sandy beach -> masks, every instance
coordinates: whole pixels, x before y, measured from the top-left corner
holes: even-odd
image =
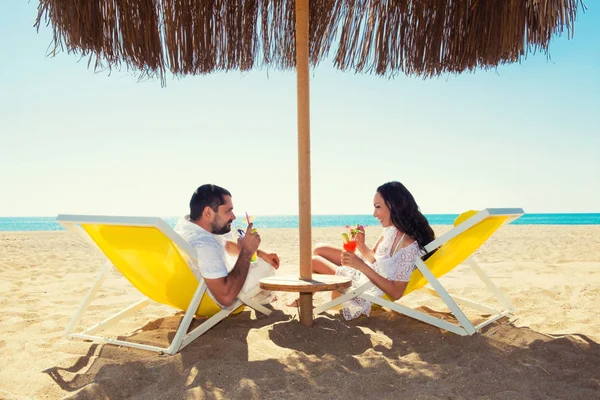
[[[310,397],[328,399],[595,399],[600,398],[600,320],[597,306],[600,302],[600,226],[508,226],[502,228],[474,255],[483,268],[516,306],[516,320],[501,319],[473,337],[460,337],[402,315],[379,308],[369,317],[347,322],[334,310],[319,316],[311,329],[298,324],[298,310],[284,306],[294,295],[279,292],[270,317],[249,311],[227,318],[175,356],[158,355],[150,352],[62,338],[63,330],[104,262],[103,254],[68,232],[0,232],[0,399],[121,398],[152,399],[304,399]],[[183,314],[161,305],[151,305],[104,334],[129,336],[130,340],[166,346]],[[95,323],[142,296],[114,271],[81,324]],[[261,229],[263,246],[280,254],[282,275],[298,271],[297,229]],[[484,300],[490,299],[470,270],[462,265],[441,280],[452,294]],[[440,302],[417,293],[407,296],[401,303],[452,319]],[[338,243],[341,228],[314,228],[313,241]],[[375,241],[381,229],[373,228],[367,231],[369,244]],[[435,226],[437,236],[448,230],[449,226]],[[327,294],[317,294],[315,304],[325,301]]]

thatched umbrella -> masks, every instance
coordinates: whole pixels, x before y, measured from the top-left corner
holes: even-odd
[[[334,65],[339,69],[391,77],[399,73],[427,77],[495,67],[501,64],[519,61],[530,52],[546,51],[553,36],[566,30],[571,35],[579,6],[585,8],[580,0],[235,0],[40,0],[37,28],[45,18],[53,27],[55,48],[89,57],[96,67],[125,67],[140,71],[142,75],[159,76],[164,84],[166,70],[176,75],[206,74],[214,71],[247,70],[262,67],[297,70],[300,255],[300,279],[311,280],[310,136],[309,131],[309,64],[316,65],[333,52]],[[312,296],[301,304],[301,322],[312,323]]]

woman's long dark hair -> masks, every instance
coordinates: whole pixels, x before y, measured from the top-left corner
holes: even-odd
[[[384,184],[377,188],[377,192],[381,195],[390,211],[391,221],[394,226],[400,231],[405,233],[416,240],[420,248],[424,250],[425,246],[435,239],[435,234],[424,215],[420,211],[414,198],[404,185],[397,181],[393,181]]]

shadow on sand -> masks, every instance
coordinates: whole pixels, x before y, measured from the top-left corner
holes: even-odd
[[[517,327],[503,320],[497,321],[480,334],[469,337],[460,337],[396,313],[376,309],[370,317],[348,322],[336,315],[326,314],[319,316],[311,328],[304,327],[279,309],[268,317],[248,311],[225,319],[175,356],[158,355],[152,352],[106,345],[91,344],[89,351],[69,368],[54,367],[44,371],[69,395],[77,399],[98,398],[222,398],[291,399],[318,396],[343,399],[366,398],[392,399],[403,398],[459,398],[509,399],[574,398],[587,399],[600,398],[600,346],[588,337],[578,334],[555,337],[542,334],[525,327]],[[172,339],[181,314],[153,321],[127,339],[162,346]]]

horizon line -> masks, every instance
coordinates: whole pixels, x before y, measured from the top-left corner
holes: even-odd
[[[555,215],[559,214],[570,215],[600,214],[600,210],[595,212],[526,212],[522,215]],[[54,215],[28,215],[0,216],[0,218],[55,218],[58,214]],[[311,214],[311,216],[371,216],[371,214],[347,213],[341,214]],[[252,217],[299,217],[299,214],[256,214]],[[139,216],[167,218],[178,218],[182,215],[134,215],[130,214],[126,216]],[[458,213],[422,213],[426,216],[429,215],[433,216],[444,215],[459,215],[463,212]],[[98,214],[76,213],[73,215],[108,215],[115,216],[118,214]]]

